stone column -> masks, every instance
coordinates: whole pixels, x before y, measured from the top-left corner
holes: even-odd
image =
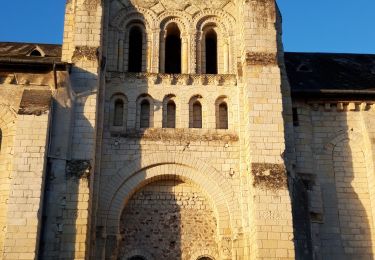
[[[188,73],[189,61],[188,44],[188,40],[186,35],[183,35],[181,39],[181,70],[182,74],[186,74]]]
[[[162,32],[161,30],[160,45],[160,51],[159,60],[160,58],[159,67],[159,72],[161,73],[165,73],[165,52],[166,34],[164,30]]]

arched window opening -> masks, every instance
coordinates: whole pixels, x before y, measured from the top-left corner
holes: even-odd
[[[167,105],[166,124],[165,128],[175,128],[176,126],[176,106],[174,102],[173,101],[169,101]]]
[[[135,26],[131,28],[129,35],[129,52],[128,67],[128,71],[131,72],[141,72],[142,70],[142,57],[143,41],[143,37],[142,30],[137,26]]]
[[[220,104],[218,109],[217,126],[218,129],[228,129],[228,108],[226,103],[224,102]]]
[[[196,101],[193,105],[193,128],[202,128],[202,107],[200,102],[198,101]]]
[[[180,74],[181,72],[181,35],[180,31],[178,27],[174,22],[167,27],[165,45],[165,73],[172,74]]]
[[[123,123],[124,113],[124,104],[123,100],[119,99],[118,98],[115,102],[114,113],[113,125],[116,126],[123,126],[124,122]]]
[[[150,126],[150,104],[148,100],[143,100],[141,104],[140,115],[140,128],[149,128]]]
[[[206,73],[209,74],[217,74],[218,72],[218,61],[217,54],[218,56],[217,45],[217,36],[216,32],[212,29],[211,29],[206,33],[205,38],[205,43],[206,63]]]
[[[196,260],[214,260],[212,258],[208,257],[201,257]]]

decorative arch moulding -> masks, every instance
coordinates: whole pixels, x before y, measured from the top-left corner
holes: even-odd
[[[133,73],[111,72],[107,72],[106,77],[106,82],[119,81],[126,83],[144,83],[152,85],[202,85],[225,86],[237,86],[237,76],[234,74],[174,74],[152,73]]]

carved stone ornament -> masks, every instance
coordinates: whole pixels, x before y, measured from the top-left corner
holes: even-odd
[[[277,54],[275,53],[271,53],[253,52],[249,52],[247,53],[246,54],[246,64],[249,65],[264,65],[262,66],[271,65],[276,65],[277,63]]]
[[[217,9],[221,8],[231,1],[225,0],[159,0],[131,0],[132,4],[136,5],[137,6],[145,8],[149,8],[154,6],[158,4],[162,4],[166,9],[173,10],[183,10],[188,7],[190,6],[195,7],[201,9],[209,8],[212,9]]]
[[[76,46],[75,50],[73,54],[72,61],[75,62],[80,61],[78,60],[86,59],[90,61],[97,61],[97,57],[98,49],[97,47],[81,46]]]
[[[70,160],[72,161],[68,161],[66,167],[66,172],[67,176],[72,177],[74,177],[78,179],[84,178],[88,178],[90,174],[91,166],[91,162],[87,160]]]
[[[274,190],[272,191],[282,190],[287,188],[287,173],[284,164],[257,163],[252,163],[252,174],[254,179],[253,186],[256,187],[268,190]]]

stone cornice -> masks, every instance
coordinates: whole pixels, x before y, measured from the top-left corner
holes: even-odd
[[[208,74],[169,74],[147,73],[131,73],[111,72],[107,72],[106,77],[106,82],[116,81],[120,80],[121,82],[132,83],[138,83],[142,82],[151,85],[203,85],[226,86],[237,86],[237,79],[236,75],[232,74],[220,74],[216,75]]]

